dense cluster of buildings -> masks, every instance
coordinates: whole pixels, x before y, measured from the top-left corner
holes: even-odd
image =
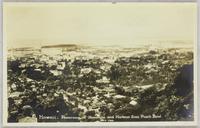
[[[31,54],[19,56],[9,56],[7,61],[8,67],[8,122],[33,122],[80,121],[110,121],[145,120],[145,118],[131,118],[131,116],[136,116],[157,114],[162,116],[155,120],[177,120],[176,115],[166,115],[163,113],[164,109],[170,109],[168,108],[163,108],[164,101],[163,99],[171,98],[174,93],[166,94],[167,90],[173,85],[174,81],[178,74],[178,69],[186,64],[192,64],[193,60],[193,52],[176,49],[171,49],[163,50],[152,50],[136,54],[133,52],[116,50],[115,52],[108,50],[103,52],[95,50],[84,50],[80,51],[72,50],[58,54],[51,54],[38,52],[37,54]],[[175,96],[175,100],[171,101],[176,103],[176,98],[180,98]],[[129,118],[119,118],[125,116],[130,116]]]

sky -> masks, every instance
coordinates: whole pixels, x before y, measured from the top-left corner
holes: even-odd
[[[189,43],[194,42],[196,38],[196,32],[197,10],[195,3],[118,3],[114,4],[110,3],[4,3],[3,12],[4,43],[6,43],[8,48],[25,47],[35,47],[43,45],[68,44],[96,45],[101,46],[107,45],[112,46],[112,45],[127,46],[133,47],[142,42],[152,44],[157,41],[183,41]]]

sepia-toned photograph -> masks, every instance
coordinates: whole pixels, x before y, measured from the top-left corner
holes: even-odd
[[[94,122],[160,122],[164,121],[172,122],[177,121],[192,122],[196,120],[195,113],[195,72],[196,40],[197,8],[195,3],[128,3],[40,3],[4,2],[3,8],[4,62],[4,115],[4,119],[7,124],[22,123],[45,123]]]

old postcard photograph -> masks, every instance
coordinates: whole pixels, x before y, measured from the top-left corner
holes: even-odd
[[[149,3],[145,2],[141,3],[87,3],[79,2],[81,3],[31,2],[27,3],[13,2],[4,2],[3,9],[3,41],[4,53],[3,116],[4,124],[19,126],[23,124],[27,126],[36,125],[47,125],[60,124],[64,125],[75,124],[81,125],[85,123],[92,125],[96,123],[100,124],[121,124],[130,123],[130,125],[145,123],[152,123],[156,122],[173,124],[180,123],[180,124],[195,123],[197,119],[196,93],[196,59],[197,17],[197,7],[196,3],[154,3],[156,2]]]

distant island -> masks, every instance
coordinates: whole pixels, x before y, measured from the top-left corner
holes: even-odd
[[[61,44],[57,45],[48,45],[40,47],[42,48],[70,48],[68,47],[73,48],[78,48],[80,46],[73,44]]]

